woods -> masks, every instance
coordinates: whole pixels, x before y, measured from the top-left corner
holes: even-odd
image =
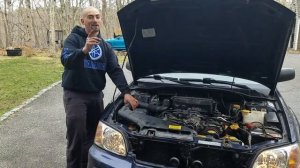
[[[113,33],[121,34],[116,12],[133,0],[0,0],[0,49],[4,49],[18,47],[23,47],[43,49],[49,49],[52,53],[56,49],[60,48],[62,42],[70,32],[75,25],[80,25],[79,18],[81,9],[88,6],[93,6],[99,9],[102,15],[102,22],[101,33],[104,38],[109,38],[113,36]],[[296,51],[300,44],[299,42],[299,23],[298,0],[276,0],[292,10],[296,13],[296,20],[295,29],[293,35],[294,37],[291,41],[290,47],[293,47]]]
[[[131,2],[133,0],[42,0],[0,0],[0,48],[28,47],[33,48],[49,49],[54,52],[56,49],[60,47],[63,39],[65,39],[75,25],[80,25],[79,18],[81,9],[88,6],[93,6],[101,10],[103,23],[101,27],[101,33],[104,38],[108,38],[113,36],[113,33],[120,34],[119,24],[116,13],[120,9],[125,5]]]

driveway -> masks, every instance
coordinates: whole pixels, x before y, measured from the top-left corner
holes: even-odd
[[[34,167],[43,168],[58,168],[65,167],[65,159],[66,161],[65,150],[66,145],[65,134],[66,130],[65,125],[65,116],[62,101],[62,88],[58,85],[45,93],[40,97],[20,110],[12,116],[0,123],[0,168],[30,168]],[[279,89],[287,102],[295,112],[300,120],[300,55],[287,55],[286,59],[284,63],[284,67],[290,67],[295,68],[298,73],[295,80],[279,84]],[[105,96],[105,105],[112,99],[112,97],[114,86],[109,79],[107,82],[107,86],[104,92]],[[131,81],[130,74],[126,69],[125,73],[128,80]]]

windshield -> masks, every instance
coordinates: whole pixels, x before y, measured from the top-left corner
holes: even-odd
[[[206,79],[212,79],[216,81],[217,82],[208,83],[210,84],[204,83],[204,84],[208,85],[221,86],[226,86],[231,87],[231,85],[222,83],[218,83],[218,81],[226,82],[230,83],[234,82],[234,84],[243,85],[247,86],[248,88],[256,91],[265,95],[269,95],[270,90],[269,88],[259,83],[252,81],[240,78],[222,75],[203,74],[197,73],[165,73],[161,74],[157,74],[148,76],[150,77],[154,77],[152,76],[158,75],[162,77],[162,78],[166,77],[167,78],[175,78],[179,80],[181,80],[188,81],[183,79],[191,79],[190,83],[197,84],[197,83],[202,84],[204,82],[200,82],[201,80]],[[142,78],[137,81],[148,82],[161,82],[161,80],[154,79],[148,78]],[[199,79],[199,81],[199,82],[195,80]],[[164,83],[168,83],[165,80]],[[169,83],[175,83],[173,82],[168,82]]]

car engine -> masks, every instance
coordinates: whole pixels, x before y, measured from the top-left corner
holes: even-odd
[[[206,164],[214,165],[214,163],[208,163],[212,159],[202,153],[208,148],[220,148],[246,150],[251,149],[268,141],[277,141],[282,138],[281,127],[274,102],[267,100],[252,100],[231,94],[227,94],[217,95],[219,94],[202,95],[198,97],[192,94],[192,96],[181,95],[172,93],[151,93],[138,91],[134,91],[132,95],[139,100],[139,107],[133,110],[128,106],[122,106],[117,113],[117,120],[127,131],[132,136],[131,141],[134,152],[139,160],[166,165],[173,165],[172,161],[183,160],[186,164],[194,154],[196,159],[203,154],[201,163],[207,158]],[[224,151],[215,151],[214,155],[222,155],[218,158],[234,157],[235,153],[229,154]],[[160,152],[168,151],[166,155],[154,157],[150,154],[153,152]],[[201,148],[201,153],[196,152]],[[162,161],[167,159],[169,162]],[[206,152],[211,152],[211,149]]]
[[[136,132],[142,135],[163,137],[168,138],[175,138],[189,140],[193,141],[195,137],[200,137],[211,138],[215,140],[237,141],[242,145],[246,144],[251,146],[252,143],[260,142],[263,138],[270,139],[277,139],[281,137],[278,119],[274,110],[274,105],[270,102],[266,101],[252,102],[224,102],[223,100],[211,98],[204,98],[180,96],[152,95],[137,92],[133,94],[140,102],[139,108],[132,111],[127,105],[123,107],[118,111],[119,119],[127,125],[129,130]],[[252,139],[252,137],[256,137],[256,139]]]

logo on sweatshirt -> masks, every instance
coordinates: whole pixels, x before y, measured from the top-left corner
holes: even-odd
[[[68,48],[64,48],[62,53],[62,57],[65,59],[66,59],[71,56],[71,54]]]
[[[102,56],[102,50],[100,46],[98,45],[94,45],[89,53],[90,58],[93,60],[97,60],[101,58]]]

